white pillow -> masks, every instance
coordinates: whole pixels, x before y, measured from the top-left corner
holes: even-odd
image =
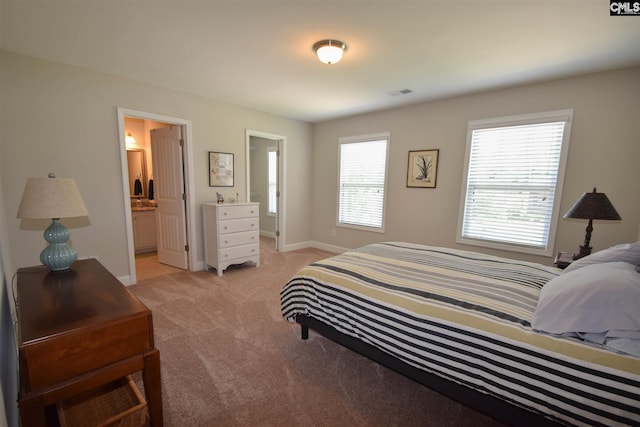
[[[614,246],[597,252],[572,262],[563,272],[566,273],[573,271],[588,265],[609,262],[625,262],[636,265],[640,265],[640,241],[633,243],[627,243]]]
[[[573,332],[582,332],[599,333],[613,330],[636,331],[640,330],[640,276],[634,265],[624,262],[611,262],[599,264],[588,265],[572,272],[555,277],[543,286],[532,321],[532,329],[555,334],[561,334]]]

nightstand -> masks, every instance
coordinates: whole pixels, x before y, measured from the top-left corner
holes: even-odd
[[[561,269],[565,269],[567,267],[574,261],[573,256],[574,255],[569,253],[563,252],[559,252],[556,256],[554,262],[554,263],[557,267]]]

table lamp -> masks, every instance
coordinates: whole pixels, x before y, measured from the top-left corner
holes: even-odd
[[[69,230],[60,222],[60,218],[64,218],[88,216],[88,212],[74,179],[68,178],[56,178],[54,174],[50,173],[47,178],[35,177],[28,178],[23,193],[17,214],[17,218],[24,219],[43,219],[48,218],[52,219],[52,224],[44,231],[44,238],[50,244],[40,253],[40,261],[52,271],[56,272],[68,270],[77,257],[77,250],[67,245],[70,235]]]
[[[590,245],[591,234],[593,230],[592,222],[594,219],[601,220],[621,220],[620,216],[605,194],[596,192],[595,186],[592,193],[584,193],[567,213],[565,213],[564,218],[585,219],[589,219],[584,243],[580,248],[579,254],[574,254],[573,259],[578,259],[590,254],[592,249]]]

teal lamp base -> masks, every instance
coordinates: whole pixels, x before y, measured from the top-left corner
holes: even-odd
[[[44,231],[44,238],[50,244],[40,253],[40,261],[52,271],[56,272],[69,270],[71,265],[77,258],[77,251],[66,244],[70,237],[70,231],[61,223],[58,218],[54,218],[51,225]]]

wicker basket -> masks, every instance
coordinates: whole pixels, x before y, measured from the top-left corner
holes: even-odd
[[[145,425],[147,416],[146,402],[130,376],[62,402],[57,404],[58,417],[61,427],[137,427]]]

